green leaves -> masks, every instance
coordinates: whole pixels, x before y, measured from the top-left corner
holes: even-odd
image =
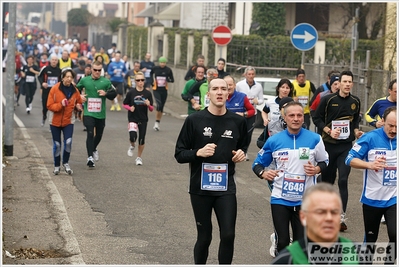
[[[89,25],[90,21],[93,16],[90,12],[85,9],[77,8],[70,10],[67,15],[67,22],[69,26],[85,26]]]

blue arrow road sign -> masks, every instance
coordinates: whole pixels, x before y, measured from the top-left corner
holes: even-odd
[[[307,51],[311,49],[315,46],[318,39],[318,34],[316,29],[311,24],[305,23],[301,23],[297,25],[296,25],[291,32],[291,37],[290,35],[291,42],[295,48],[301,51]]]

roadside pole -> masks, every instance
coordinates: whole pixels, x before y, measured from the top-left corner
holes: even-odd
[[[15,59],[15,47],[16,25],[16,7],[17,3],[11,2],[9,4],[9,12],[8,35],[8,46],[6,66],[6,77],[5,86],[3,89],[3,96],[5,99],[4,134],[4,156],[13,156],[13,128],[14,106],[14,91]]]

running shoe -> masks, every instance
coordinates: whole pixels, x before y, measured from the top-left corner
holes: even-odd
[[[30,108],[28,106],[26,109],[27,114],[30,114]]]
[[[276,249],[276,240],[275,233],[272,233],[270,236],[270,240],[272,244],[269,250],[270,255],[274,258],[275,256],[276,258],[276,253],[275,255]]]
[[[139,166],[143,165],[142,160],[140,157],[137,157],[135,161],[136,165],[138,166],[141,165]]]
[[[64,163],[63,166],[65,171],[68,175],[72,175],[73,173],[73,172],[68,163]]]
[[[115,109],[115,105],[113,104],[110,109],[110,111],[114,111]]]
[[[60,167],[58,166],[59,167],[54,167],[54,172],[53,170],[54,175],[58,175],[60,172]]]
[[[99,161],[99,154],[98,150],[94,151],[93,152],[93,158],[95,161]]]
[[[127,154],[128,156],[133,157],[133,152],[135,148],[134,146],[130,145],[129,150],[128,148]]]
[[[381,223],[384,224],[386,224],[386,221],[384,215],[383,215],[381,219]]]
[[[340,228],[340,232],[345,232],[343,231],[347,230],[347,226],[345,222],[346,220],[346,213],[341,213],[341,219]]]
[[[119,111],[121,111],[121,108],[119,104],[116,105],[116,110]]]
[[[95,167],[95,165],[94,160],[92,156],[90,156],[87,160],[87,166],[89,166],[91,168]]]
[[[153,129],[156,131],[159,131],[160,130],[159,126],[159,122],[155,122]]]

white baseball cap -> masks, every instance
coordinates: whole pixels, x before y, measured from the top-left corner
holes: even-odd
[[[62,40],[60,42],[61,45],[65,44],[65,42],[66,41]]]

